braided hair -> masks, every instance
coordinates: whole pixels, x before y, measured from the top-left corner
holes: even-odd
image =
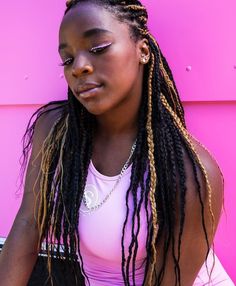
[[[205,236],[207,248],[206,258],[210,248],[205,224],[203,199],[197,172],[199,167],[205,179],[209,203],[209,210],[212,220],[212,232],[214,232],[214,218],[211,199],[211,188],[206,170],[200,159],[190,138],[190,134],[187,130],[184,115],[184,110],[169,66],[157,42],[148,29],[147,25],[148,15],[145,7],[137,0],[67,0],[65,14],[79,3],[90,2],[100,5],[115,15],[119,21],[126,22],[130,29],[131,35],[135,41],[141,38],[146,38],[150,48],[151,56],[149,62],[145,65],[138,125],[137,146],[134,153],[130,184],[126,196],[126,215],[122,231],[122,261],[121,265],[124,285],[135,285],[135,265],[138,247],[138,238],[140,227],[140,208],[144,205],[146,212],[147,231],[146,242],[146,249],[147,253],[144,280],[145,285],[161,285],[166,265],[167,251],[172,248],[175,241],[174,229],[176,218],[176,212],[177,188],[180,193],[180,210],[178,244],[177,253],[172,251],[173,260],[175,265],[176,285],[181,285],[181,273],[179,265],[181,242],[185,219],[186,176],[183,153],[184,148],[191,162],[202,212],[202,225]],[[51,255],[56,246],[56,256],[61,258],[60,246],[62,241],[64,249],[63,257],[69,264],[77,260],[79,255],[81,263],[80,270],[84,277],[87,277],[83,267],[83,260],[79,248],[80,236],[78,231],[79,219],[79,211],[85,186],[89,163],[92,155],[92,147],[95,118],[75,98],[70,88],[68,86],[68,99],[64,101],[51,102],[43,106],[34,113],[30,120],[37,114],[37,118],[33,124],[29,123],[25,134],[24,156],[27,157],[32,141],[32,136],[36,121],[43,113],[48,112],[48,106],[58,103],[62,111],[60,117],[54,124],[41,149],[42,154],[40,188],[37,199],[39,206],[37,217],[39,232],[39,247],[44,240],[48,254],[48,265],[49,275],[51,271]],[[130,212],[128,202],[131,193],[133,201],[131,239],[128,249],[128,256],[125,255],[124,239],[128,217]],[[164,238],[164,255],[158,276],[155,270],[158,242]],[[141,197],[137,196],[137,187],[141,188]],[[148,215],[148,201],[151,206],[151,216]],[[144,176],[148,166],[147,177]],[[138,227],[134,228],[136,220]]]

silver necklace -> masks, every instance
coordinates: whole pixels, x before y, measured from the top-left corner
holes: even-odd
[[[137,139],[136,139],[132,146],[130,154],[127,160],[122,168],[122,169],[116,182],[111,190],[99,204],[92,206],[90,206],[90,203],[91,201],[87,199],[87,194],[85,189],[83,196],[83,198],[82,199],[85,206],[90,212],[96,210],[102,206],[108,199],[111,195],[119,183],[123,175],[129,164],[131,158],[133,154],[136,147],[136,145]]]

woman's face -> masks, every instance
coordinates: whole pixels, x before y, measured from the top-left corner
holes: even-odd
[[[114,15],[102,7],[86,2],[78,4],[63,17],[59,32],[59,50],[60,56],[64,65],[64,72],[67,83],[75,96],[82,105],[91,113],[97,115],[101,115],[118,107],[123,104],[128,100],[135,100],[135,97],[142,85],[143,66],[140,62],[142,54],[142,46],[146,45],[145,40],[140,40],[135,43],[130,36],[130,31],[128,25],[117,20]]]

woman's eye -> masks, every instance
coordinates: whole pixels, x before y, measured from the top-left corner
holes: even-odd
[[[91,48],[89,52],[93,53],[94,54],[98,54],[103,52],[107,48],[112,44],[110,43],[108,44],[99,46]],[[68,58],[68,59],[64,61],[65,62],[59,64],[59,66],[67,66],[71,64],[73,59],[72,58]]]
[[[70,64],[71,64],[72,58],[68,58],[67,60],[62,63],[58,64],[61,66],[66,66]]]
[[[109,44],[103,45],[96,47],[93,48],[89,51],[92,53],[96,54],[101,53],[112,44],[110,42]]]

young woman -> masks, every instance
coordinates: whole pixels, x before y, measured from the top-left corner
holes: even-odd
[[[209,153],[186,129],[184,113],[171,71],[156,41],[147,28],[147,10],[138,0],[82,0],[68,2],[59,30],[59,51],[68,87],[68,100],[51,102],[38,110],[36,120],[27,128],[24,152],[26,162],[32,145],[32,150],[26,174],[23,200],[1,255],[0,279],[3,286],[26,285],[36,261],[41,245],[44,241],[48,252],[48,269],[51,274],[50,255],[53,251],[51,245],[56,245],[56,255],[64,258],[67,263],[77,261],[77,268],[84,278],[78,285],[104,286],[109,285],[161,285],[165,286],[180,285],[184,286],[199,285],[196,278],[210,250],[221,212],[223,192],[223,177],[217,164]],[[202,283],[208,283],[212,265],[208,265],[209,274],[201,278]],[[59,249],[63,245],[63,254]]]

